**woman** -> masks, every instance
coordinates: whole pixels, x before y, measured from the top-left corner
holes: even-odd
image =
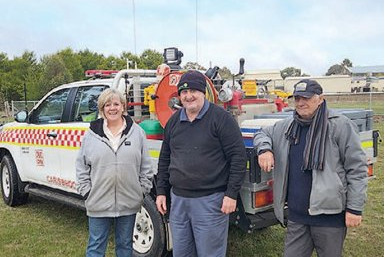
[[[149,192],[152,186],[153,171],[151,169],[151,164],[146,145],[145,133],[126,113],[126,100],[120,92],[114,89],[107,89],[98,97],[98,107],[101,118],[91,122],[90,129],[83,138],[82,144],[76,162],[77,191],[84,197],[87,214],[89,218],[89,238],[86,256],[104,256],[107,245],[110,226],[114,223],[116,248],[116,256],[123,257],[132,256],[132,239],[136,213],[140,210],[143,199],[143,194]]]

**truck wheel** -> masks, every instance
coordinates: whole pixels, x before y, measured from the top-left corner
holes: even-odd
[[[161,257],[166,251],[166,243],[165,226],[163,222],[162,218],[160,214],[157,210],[154,200],[148,195],[146,195],[142,206],[140,211],[136,214],[136,218],[134,231],[133,238],[133,255],[137,257]]]
[[[18,181],[18,176],[17,169],[13,160],[9,155],[5,155],[2,160],[0,168],[1,190],[3,199],[6,204],[10,206],[15,206],[20,205],[26,203],[28,198],[28,194],[19,192]]]

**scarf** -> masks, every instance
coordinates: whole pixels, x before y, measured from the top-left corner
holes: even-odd
[[[328,110],[326,106],[326,101],[324,100],[322,104],[319,106],[314,115],[310,120],[305,120],[299,117],[298,113],[295,111],[293,115],[294,119],[292,123],[291,123],[285,133],[286,139],[288,139],[291,144],[298,144],[299,140],[299,136],[301,131],[302,126],[310,126],[309,130],[306,137],[306,144],[303,155],[303,163],[302,170],[310,170],[314,169],[319,170],[323,170],[324,166],[325,150],[325,146],[326,138],[328,127]]]

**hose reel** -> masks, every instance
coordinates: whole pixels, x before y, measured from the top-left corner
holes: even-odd
[[[177,85],[181,77],[186,71],[180,70],[172,71],[169,74],[165,75],[159,83],[155,93],[155,111],[158,119],[163,128],[165,126],[168,120],[172,115],[175,112],[182,107],[179,98],[177,90]],[[206,80],[206,97],[210,102],[217,103],[217,92],[215,88],[210,79],[205,76]]]

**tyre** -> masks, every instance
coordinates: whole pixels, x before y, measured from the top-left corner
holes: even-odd
[[[1,190],[2,196],[5,203],[10,206],[15,206],[20,205],[26,203],[28,198],[28,194],[19,192],[18,174],[16,166],[13,160],[9,155],[5,155],[2,160],[0,168]]]
[[[133,237],[133,255],[137,257],[160,257],[165,255],[167,251],[166,248],[166,232],[164,223],[162,218],[156,207],[154,200],[148,195],[146,195],[142,206],[140,211],[136,214],[136,218]]]

